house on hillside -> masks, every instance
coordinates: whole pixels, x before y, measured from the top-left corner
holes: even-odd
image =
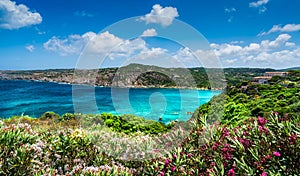
[[[284,77],[288,75],[288,72],[265,72],[264,76],[270,76],[268,77],[277,76],[283,76]]]
[[[265,71],[264,76],[262,76],[254,77],[252,81],[252,84],[268,84],[272,77],[275,76],[280,76],[284,77],[288,75],[288,72],[266,72]]]
[[[270,76],[257,76],[259,77],[254,77],[252,81],[252,84],[268,84],[269,83],[269,79],[270,81],[272,77]]]

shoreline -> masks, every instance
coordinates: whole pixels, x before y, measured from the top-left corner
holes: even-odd
[[[190,90],[206,90],[219,91],[223,91],[226,89],[224,88],[212,88],[210,89],[202,87],[201,88],[195,87],[181,87],[177,86],[173,87],[157,86],[140,86],[136,85],[128,86],[111,86],[113,85],[105,86],[96,85],[85,83],[75,83],[63,81],[46,80],[32,79],[18,79],[0,78],[0,80],[16,81],[20,81],[37,82],[45,82],[61,84],[72,85],[90,86],[97,87],[115,88],[133,88],[148,89],[152,89],[150,88],[156,89],[154,88],[161,89],[173,89]]]

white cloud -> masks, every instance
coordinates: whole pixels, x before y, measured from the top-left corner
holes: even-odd
[[[66,38],[62,39],[58,37],[54,36],[46,42],[43,45],[44,48],[49,51],[56,52],[63,56],[77,54],[79,54],[83,48],[96,34],[92,32],[88,32],[82,35],[70,35]]]
[[[104,54],[108,53],[116,46],[122,43],[124,41],[123,40],[106,31],[97,35],[96,33],[92,32],[86,32],[85,34],[81,35],[76,34],[74,35],[69,35],[68,37],[64,38],[60,38],[55,36],[50,39],[46,42],[44,43],[43,47],[47,50],[54,52],[56,52],[63,56],[78,54],[85,48],[85,52],[89,53],[90,54],[97,54],[101,53]]]
[[[86,52],[91,53],[99,54],[99,53],[103,54],[110,53],[112,49],[124,42],[124,40],[106,31],[97,35],[93,35],[92,33],[92,38],[88,37],[91,39],[88,44],[86,48],[85,47]]]
[[[236,12],[236,10],[233,6],[232,8],[226,8],[223,10],[227,13]]]
[[[283,26],[279,25],[273,25],[273,26],[268,32],[264,32],[258,35],[260,36],[269,34],[277,32],[293,32],[300,31],[300,24],[287,24]]]
[[[164,7],[164,8],[158,4],[155,4],[152,9],[151,12],[140,18],[141,20],[146,22],[147,24],[149,23],[153,23],[160,24],[165,27],[171,25],[174,19],[179,16],[177,9],[173,7]]]
[[[264,6],[270,1],[268,0],[257,0],[259,1],[249,3],[249,7],[254,8],[258,8],[259,9],[259,13],[263,13],[268,9]]]
[[[28,45],[25,47],[26,49],[27,50],[30,52],[33,52],[35,48],[33,45]]]
[[[146,37],[156,36],[157,34],[156,30],[152,28],[150,29],[145,30],[141,36],[148,36]]]
[[[268,0],[258,0],[257,2],[253,2],[249,3],[249,7],[256,7],[256,8],[264,5],[268,3],[270,1]]]
[[[271,41],[269,40],[263,40],[259,43],[250,43],[249,45],[243,46],[232,44],[226,44],[228,43],[220,44],[211,44],[211,48],[213,48],[216,54],[224,65],[226,67],[238,67],[242,66],[253,67],[266,67],[283,68],[290,67],[292,62],[294,66],[295,65],[300,65],[300,47],[295,45],[295,43],[289,41],[291,38],[291,36],[287,34],[280,34],[276,39]]]
[[[285,46],[290,47],[292,47],[296,45],[295,43],[291,42],[287,42],[286,41]]]
[[[17,5],[16,2],[15,2],[8,0],[1,0],[0,3],[0,14],[2,14],[2,16],[0,19],[0,28],[8,29],[12,30],[13,29],[17,29],[28,26],[39,24],[42,22],[42,18],[40,14],[39,13],[30,11],[28,7],[23,4],[21,4]]]

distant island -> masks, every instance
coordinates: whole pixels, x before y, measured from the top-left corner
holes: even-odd
[[[25,80],[36,81],[55,82],[71,84],[84,84],[96,86],[104,86],[111,87],[109,86],[124,87],[143,87],[172,88],[187,88],[210,89],[224,89],[226,84],[229,85],[233,85],[247,81],[251,81],[254,77],[263,76],[265,72],[280,71],[278,70],[267,68],[268,69],[254,68],[227,68],[223,69],[198,67],[194,68],[166,68],[137,64],[131,64],[126,66],[118,68],[111,68],[89,69],[84,70],[72,69],[57,69],[35,70],[6,70],[0,71],[0,80]],[[212,86],[207,73],[211,73],[210,79],[214,80],[215,85]]]

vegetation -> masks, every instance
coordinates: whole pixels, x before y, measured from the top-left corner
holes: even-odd
[[[196,68],[166,68],[137,64],[131,64],[120,68],[109,68],[86,70],[64,69],[35,70],[13,71],[0,71],[0,79],[34,80],[46,81],[50,81],[70,83],[91,84],[99,86],[115,86],[124,87],[128,86],[130,87],[134,86],[161,87],[195,87],[208,89],[213,88],[224,88],[224,84],[226,81],[229,86],[251,81],[254,76],[262,76],[267,71],[276,71],[273,69],[245,68],[231,68],[219,69],[198,67]]]
[[[296,71],[291,71],[288,77],[273,77],[268,85],[253,85],[248,81],[244,81],[228,86],[225,92],[215,97],[208,103],[200,107],[194,114],[188,123],[180,122],[167,125],[154,121],[150,121],[130,115],[120,116],[109,114],[90,115],[86,114],[72,114],[68,113],[60,116],[52,112],[47,112],[40,118],[32,118],[25,116],[0,120],[0,175],[115,175],[227,175],[231,176],[238,175],[300,175],[300,102],[299,98],[300,72]],[[180,127],[188,124],[192,127],[188,131]],[[181,134],[189,133],[185,136]],[[161,152],[166,149],[166,153]]]
[[[300,174],[300,153],[298,152],[300,148],[300,120],[299,116],[294,118],[288,117],[282,117],[277,113],[273,113],[264,117],[250,118],[236,126],[215,124],[212,125],[207,123],[207,118],[203,117],[198,119],[194,124],[189,136],[183,140],[172,150],[168,154],[148,160],[126,160],[106,153],[116,148],[109,148],[93,142],[94,135],[100,135],[99,140],[107,139],[105,143],[110,141],[110,144],[121,143],[111,130],[107,129],[98,129],[98,133],[91,133],[82,129],[76,129],[61,127],[48,126],[48,129],[34,125],[39,120],[26,117],[18,119],[24,123],[15,123],[16,119],[0,121],[0,175],[39,175],[48,174],[53,175],[57,174],[64,175],[177,175],[296,175]],[[127,143],[126,148],[139,147],[144,148],[143,143],[149,144],[148,141],[152,139],[143,135],[133,139],[135,143]],[[26,123],[25,121],[32,123],[32,126]],[[131,134],[123,136],[128,138]]]
[[[299,116],[300,111],[300,85],[300,81],[299,72],[293,71],[289,76],[285,77],[275,76],[271,79],[270,84],[259,84],[243,83],[228,87],[226,91],[220,95],[212,98],[210,102],[202,106],[196,111],[195,116],[208,115],[210,116],[210,119],[218,120],[226,124],[237,124],[245,119],[245,118],[250,117],[263,116],[272,111],[276,111],[282,116],[288,115],[294,117]]]

